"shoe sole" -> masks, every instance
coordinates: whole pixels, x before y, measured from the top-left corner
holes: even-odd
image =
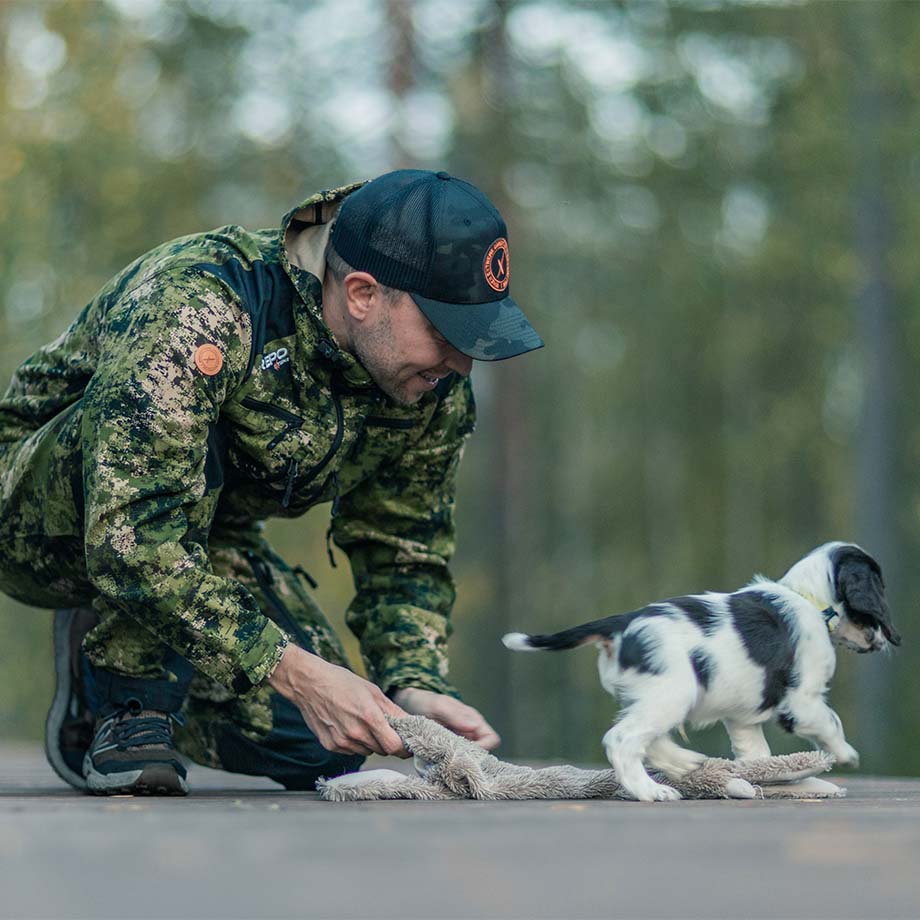
[[[99,773],[92,766],[89,753],[84,762],[87,791],[96,795],[186,796],[189,790],[187,782],[169,764],[151,764],[143,769],[107,774]]]
[[[75,789],[85,792],[88,784],[82,775],[75,772],[67,765],[60,750],[60,733],[67,715],[73,689],[69,647],[71,627],[76,611],[72,609],[55,610],[53,624],[53,642],[56,683],[55,691],[46,720],[45,731],[45,751],[47,760],[58,776]]]

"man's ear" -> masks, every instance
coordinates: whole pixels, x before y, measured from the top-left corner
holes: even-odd
[[[380,286],[374,277],[368,273],[356,271],[347,275],[342,282],[343,286],[346,308],[351,317],[358,322],[362,322],[368,319],[381,299],[381,293]]]

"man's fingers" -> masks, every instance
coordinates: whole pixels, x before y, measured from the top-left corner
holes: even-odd
[[[367,757],[376,752],[372,748],[356,742],[349,742],[346,746],[340,749],[340,753],[352,754]]]
[[[392,740],[387,742],[385,752],[387,755],[394,756],[405,759],[411,756],[410,752],[406,749],[399,735],[394,732]]]
[[[474,709],[450,697],[444,697],[436,700],[430,708],[429,716],[455,731],[460,732],[472,731],[483,721],[483,717]]]
[[[386,715],[396,718],[405,718],[410,714],[386,697],[384,697],[381,703],[381,707]]]
[[[454,729],[467,738],[475,742],[487,750],[492,750],[500,744],[500,738],[498,734],[479,712],[471,707],[464,706],[462,711],[458,711],[454,720]]]
[[[473,739],[478,744],[486,750],[490,751],[498,747],[501,742],[501,736],[487,725],[484,733]]]
[[[482,721],[470,730],[458,732],[468,739],[489,750],[497,746],[500,742],[500,736],[486,722]]]
[[[446,698],[435,710],[435,718],[456,732],[466,735],[477,735],[484,729],[491,731],[491,728],[480,713],[475,709],[450,698]]]
[[[377,698],[372,698],[366,706],[354,717],[345,733],[345,741],[354,753],[362,753],[366,755],[372,753],[388,756],[392,755],[404,757],[408,756],[401,739],[386,720]]]
[[[405,758],[409,756],[400,737],[385,720],[381,719],[380,722],[371,727],[373,734],[377,753]]]
[[[375,694],[375,702],[378,707],[378,718],[369,723],[375,740],[378,746],[377,753],[405,758],[410,756],[404,746],[400,737],[383,717],[406,718],[409,714],[380,691]]]
[[[374,753],[381,753],[377,740],[368,725],[357,725],[344,734],[337,733],[333,741],[335,752],[368,756]]]

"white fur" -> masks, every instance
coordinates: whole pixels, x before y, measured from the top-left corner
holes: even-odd
[[[527,634],[521,633],[509,633],[504,636],[502,640],[503,644],[509,649],[519,651],[538,651],[538,649],[532,647],[529,643]]]

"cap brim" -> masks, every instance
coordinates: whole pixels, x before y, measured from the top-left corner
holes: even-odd
[[[427,318],[451,345],[464,354],[476,360],[495,361],[511,358],[542,347],[544,343],[510,295],[502,300],[475,304],[443,303],[410,292],[410,295]]]

